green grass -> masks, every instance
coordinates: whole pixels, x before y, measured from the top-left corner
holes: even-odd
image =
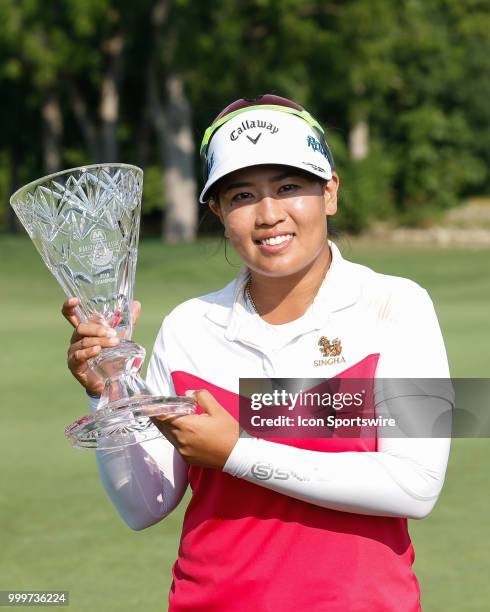
[[[28,240],[0,237],[1,354],[0,363],[2,382],[1,421],[2,475],[0,589],[69,589],[72,611],[131,611],[137,607],[145,611],[165,610],[172,564],[176,556],[185,503],[166,520],[143,532],[131,532],[117,516],[99,482],[92,453],[72,450],[62,435],[64,426],[87,411],[84,393],[70,377],[65,364],[70,329],[59,313],[64,296]],[[490,450],[489,440],[455,440],[453,446],[445,487],[435,511],[426,519],[409,523],[417,558],[415,568],[422,586],[424,612],[486,610],[490,599],[490,585],[485,570],[490,566],[487,475]],[[490,272],[490,251],[419,248],[340,241],[344,256],[382,272],[412,278],[429,290],[436,306],[447,345],[453,377],[488,377],[490,370],[489,332]],[[163,315],[184,299],[222,286],[239,271],[225,261],[222,248],[213,242],[205,241],[187,246],[163,246],[156,242],[144,242],[140,247],[136,293],[144,308],[134,338],[150,351]]]

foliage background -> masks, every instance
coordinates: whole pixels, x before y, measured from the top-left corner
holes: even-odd
[[[472,194],[489,194],[490,128],[490,0],[257,0],[198,2],[187,0],[68,0],[45,3],[40,0],[0,0],[0,79],[3,125],[0,134],[0,227],[13,231],[15,224],[6,203],[14,188],[47,172],[92,162],[121,161],[141,165],[146,171],[144,212],[155,214],[145,231],[160,234],[168,241],[193,240],[197,231],[198,216],[195,194],[202,173],[196,149],[204,129],[222,108],[237,97],[253,97],[267,91],[290,97],[305,105],[325,126],[343,183],[343,200],[337,221],[339,228],[357,232],[375,219],[392,218],[400,223],[424,225],[438,219],[438,214]],[[187,209],[183,232],[174,231],[169,220]],[[173,169],[179,177],[175,187],[169,173]]]

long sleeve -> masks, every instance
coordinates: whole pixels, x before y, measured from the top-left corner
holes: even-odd
[[[127,525],[135,530],[145,529],[164,518],[177,507],[185,493],[188,484],[187,466],[170,442],[162,436],[155,439],[120,449],[96,451],[96,461],[102,483],[111,501]],[[148,368],[146,382],[154,394],[165,395],[175,395],[172,380],[166,362],[163,324],[157,338]],[[95,410],[97,400],[91,399],[91,410]]]
[[[311,451],[254,438],[240,438],[224,466],[225,472],[286,495],[323,507],[346,512],[385,516],[400,516],[418,519],[425,517],[433,509],[443,485],[450,447],[450,438],[379,437],[377,452],[323,452]],[[450,412],[453,401],[452,385],[442,385],[443,392],[439,398],[430,393],[434,379],[449,379],[449,371],[443,339],[432,303],[426,291],[418,287],[410,304],[392,304],[392,313],[383,326],[386,342],[378,364],[375,397],[376,415],[418,415],[429,405],[433,415]],[[394,384],[395,378],[408,378],[415,379],[419,387],[425,387],[423,379],[427,379],[428,395],[402,395],[395,391],[406,386]]]

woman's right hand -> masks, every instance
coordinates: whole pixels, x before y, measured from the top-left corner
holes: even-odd
[[[76,298],[70,298],[63,303],[62,314],[75,329],[71,337],[67,361],[68,367],[72,374],[91,395],[101,395],[104,388],[104,380],[88,367],[87,361],[99,354],[102,348],[117,346],[119,342],[115,330],[97,323],[81,323],[76,311],[80,301]],[[141,311],[141,304],[135,301],[130,304],[131,313],[134,327]]]

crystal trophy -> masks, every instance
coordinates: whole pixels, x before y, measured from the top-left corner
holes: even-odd
[[[98,322],[115,330],[120,340],[118,346],[102,349],[98,355],[88,361],[88,366],[105,380],[105,387],[95,412],[76,421],[66,428],[65,434],[75,447],[100,449],[117,448],[163,436],[149,417],[165,415],[183,415],[195,412],[195,402],[188,397],[154,396],[139,374],[145,355],[145,349],[132,341],[132,323],[129,303],[133,298],[141,208],[143,171],[135,166],[113,163],[74,168],[44,177],[21,188],[12,196],[10,202],[48,268],[58,281],[67,296],[79,298],[78,316],[82,322]]]

